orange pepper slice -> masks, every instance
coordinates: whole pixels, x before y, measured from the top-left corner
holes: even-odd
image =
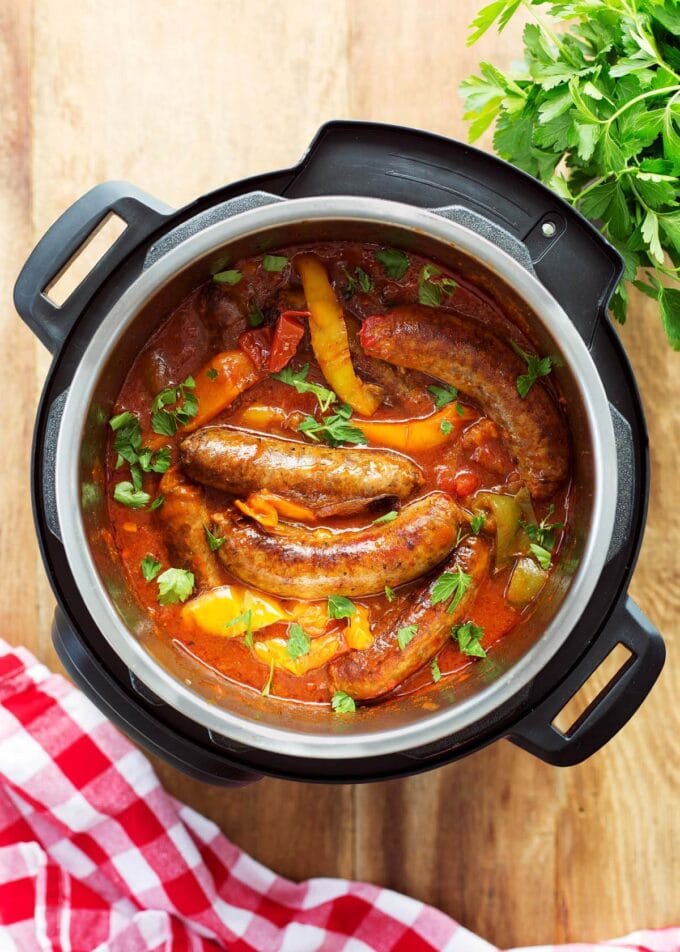
[[[457,409],[457,404],[451,403],[441,410],[421,419],[409,421],[376,421],[356,420],[354,424],[361,429],[370,443],[398,450],[406,453],[422,451],[438,447],[459,434],[464,425],[474,418],[472,412],[464,408],[462,416]]]
[[[194,376],[196,385],[193,392],[198,400],[198,413],[187,425],[182,428],[182,432],[188,433],[202,426],[233,403],[238,396],[264,376],[258,371],[251,359],[241,350],[221,352],[209,360]]]
[[[265,490],[260,490],[250,494],[245,500],[236,500],[235,504],[241,512],[268,528],[274,528],[279,523],[279,517],[296,521],[309,522],[316,522],[316,516],[313,510],[301,504],[293,502],[278,494]]]

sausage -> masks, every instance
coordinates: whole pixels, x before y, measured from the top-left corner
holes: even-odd
[[[431,605],[431,595],[436,579],[393,621],[389,621],[379,629],[371,646],[367,650],[353,652],[331,663],[328,670],[332,690],[343,690],[356,700],[374,699],[391,691],[407,677],[432,659],[450,637],[452,627],[462,621],[467,615],[481,583],[488,573],[490,564],[490,544],[481,538],[469,537],[459,545],[443,571],[455,572],[460,569],[472,577],[471,584],[453,612],[447,612],[447,602]],[[417,626],[416,635],[402,650],[398,647],[398,630],[411,625]]]
[[[192,567],[199,588],[212,588],[221,585],[224,581],[219,564],[209,546],[205,530],[210,522],[209,516],[201,490],[184,479],[180,471],[173,467],[164,474],[159,485],[159,493],[165,497],[163,503],[155,515],[162,525],[167,544],[174,556],[185,566]]]
[[[388,450],[335,448],[306,444],[268,435],[251,433],[225,426],[207,426],[185,439],[181,445],[181,462],[185,471],[197,481],[235,495],[245,495],[260,489],[266,489],[312,508],[320,516],[348,514],[360,511],[370,502],[388,497],[405,498],[422,483],[422,475],[418,466],[406,457]]]
[[[406,305],[392,309],[388,314],[369,317],[363,324],[360,337],[363,348],[370,355],[429,374],[473,397],[490,417],[503,428],[523,479],[533,497],[540,499],[549,498],[567,475],[569,462],[569,441],[563,418],[548,391],[540,380],[533,385],[525,398],[520,397],[516,388],[516,377],[526,372],[526,366],[506,342],[488,328],[473,319],[419,305]]]
[[[316,600],[334,594],[352,597],[382,592],[385,585],[397,586],[420,576],[446,557],[455,544],[458,526],[464,516],[456,503],[445,493],[435,492],[408,504],[392,522],[335,532],[323,528],[314,530],[292,526],[279,527],[280,531],[268,532],[260,525],[243,518],[234,507],[213,515],[216,533],[225,539],[217,556],[231,573],[246,583],[284,597]]]

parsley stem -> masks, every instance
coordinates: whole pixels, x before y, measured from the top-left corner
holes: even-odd
[[[674,85],[650,90],[635,97],[626,102],[622,107],[606,120],[598,120],[603,124],[609,127],[615,120],[632,106],[639,102],[648,98],[675,92],[676,94],[680,92],[680,85]],[[675,97],[674,96],[664,109],[669,109],[672,102]]]

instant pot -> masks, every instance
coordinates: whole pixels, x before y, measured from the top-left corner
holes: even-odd
[[[541,184],[496,158],[449,139],[400,127],[340,121],[323,126],[299,165],[226,186],[176,211],[125,183],[111,182],[95,187],[68,209],[37,244],[14,287],[17,312],[54,355],[36,420],[32,464],[34,517],[45,566],[57,599],[52,635],[60,658],[77,684],[111,720],[146,748],[192,776],[217,784],[237,785],[268,775],[327,782],[355,782],[405,775],[454,760],[504,736],[552,765],[574,765],[602,747],[633,715],[660,674],[665,654],[662,638],[625,593],[642,539],[649,484],[647,437],[639,396],[629,363],[607,316],[607,303],[623,271],[620,256],[585,219]],[[557,357],[554,375],[567,402],[573,445],[573,509],[567,541],[554,572],[531,617],[458,680],[431,686],[425,707],[420,694],[340,716],[323,707],[291,704],[240,689],[160,639],[130,594],[107,533],[102,462],[111,407],[134,357],[172,307],[209,274],[231,260],[296,242],[346,238],[380,242],[418,252],[463,272],[530,333],[540,351]],[[61,307],[49,300],[49,288],[81,247],[113,212],[127,227]],[[558,713],[619,643],[628,649],[628,660],[567,732],[554,725]]]

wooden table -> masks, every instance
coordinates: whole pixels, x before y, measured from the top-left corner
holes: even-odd
[[[50,357],[18,320],[10,303],[13,281],[30,248],[63,209],[92,185],[108,178],[125,178],[174,205],[242,176],[294,163],[324,119],[353,117],[409,124],[460,137],[466,136],[456,85],[483,58],[505,65],[519,55],[520,21],[471,50],[464,46],[465,26],[482,0],[291,0],[277,5],[263,0],[167,0],[87,2],[68,0],[5,0],[0,7],[0,201],[0,259],[3,404],[0,464],[0,634],[12,642],[25,644],[54,669],[59,667],[48,636],[53,603],[35,542],[29,496],[28,466],[33,416]],[[409,780],[364,786],[324,787],[267,780],[242,791],[206,787],[159,763],[159,772],[170,791],[217,821],[228,835],[262,861],[291,877],[346,876],[377,881],[437,905],[499,945],[603,938],[680,920],[678,709],[679,667],[672,653],[680,612],[678,475],[680,359],[666,348],[654,305],[637,299],[624,338],[641,386],[649,420],[653,473],[649,525],[631,593],[668,638],[672,659],[639,716],[604,750],[579,767],[559,771],[502,742],[458,764]]]

